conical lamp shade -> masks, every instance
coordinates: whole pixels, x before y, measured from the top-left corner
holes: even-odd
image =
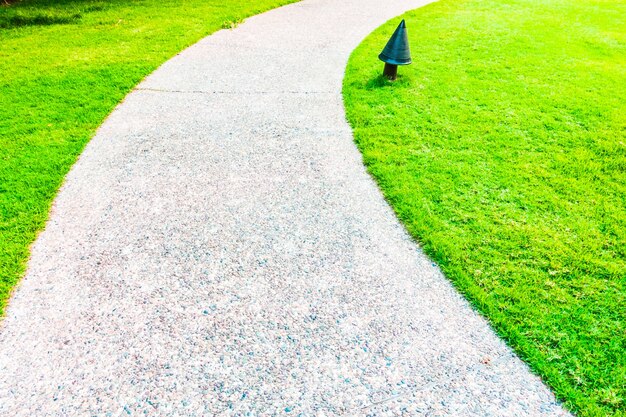
[[[379,59],[386,63],[394,65],[407,65],[412,63],[409,46],[408,37],[405,21],[403,19],[389,40],[384,49],[379,56]]]

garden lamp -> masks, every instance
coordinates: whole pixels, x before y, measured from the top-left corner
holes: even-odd
[[[390,80],[395,80],[397,77],[397,65],[408,65],[412,63],[410,52],[406,25],[403,19],[389,40],[384,49],[379,56],[379,59],[385,63],[383,75]]]

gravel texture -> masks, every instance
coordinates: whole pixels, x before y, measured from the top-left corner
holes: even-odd
[[[364,168],[344,115],[340,86],[348,56],[361,39],[387,19],[426,3],[422,0],[307,0],[248,19],[238,28],[213,34],[169,61],[147,79],[110,115],[73,169],[54,204],[49,223],[33,247],[28,273],[15,293],[0,331],[0,416],[264,416],[283,415],[306,416],[567,416],[549,391],[503,343],[407,236]]]

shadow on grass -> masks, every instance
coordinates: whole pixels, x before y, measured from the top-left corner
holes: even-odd
[[[105,9],[106,5],[100,1],[86,0],[79,1],[73,0],[60,0],[53,2],[46,0],[5,1],[4,3],[0,0],[0,29],[8,29],[31,26],[46,26],[64,24],[75,24],[87,13],[100,11]]]
[[[381,73],[369,79],[364,85],[366,90],[374,90],[382,88],[388,88],[396,86],[401,87],[408,86],[410,83],[410,77],[406,77],[401,74],[398,74],[398,78],[396,80],[392,81],[382,75],[382,70]]]
[[[28,26],[44,26],[60,24],[67,24],[76,23],[81,17],[81,13],[65,14],[38,12],[30,13],[18,12],[5,15],[0,15],[0,28],[7,29]]]

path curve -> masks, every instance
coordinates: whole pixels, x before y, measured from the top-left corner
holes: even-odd
[[[10,303],[0,336],[0,416],[156,415],[160,416],[261,415],[331,416],[336,415],[566,416],[549,391],[498,338],[409,239],[364,168],[345,119],[341,93],[342,79],[349,54],[368,33],[390,18],[427,3],[422,0],[307,0],[251,18],[234,30],[217,32],[175,57],[146,79],[107,119],[72,170],[56,200],[47,226],[33,247],[28,273]]]

